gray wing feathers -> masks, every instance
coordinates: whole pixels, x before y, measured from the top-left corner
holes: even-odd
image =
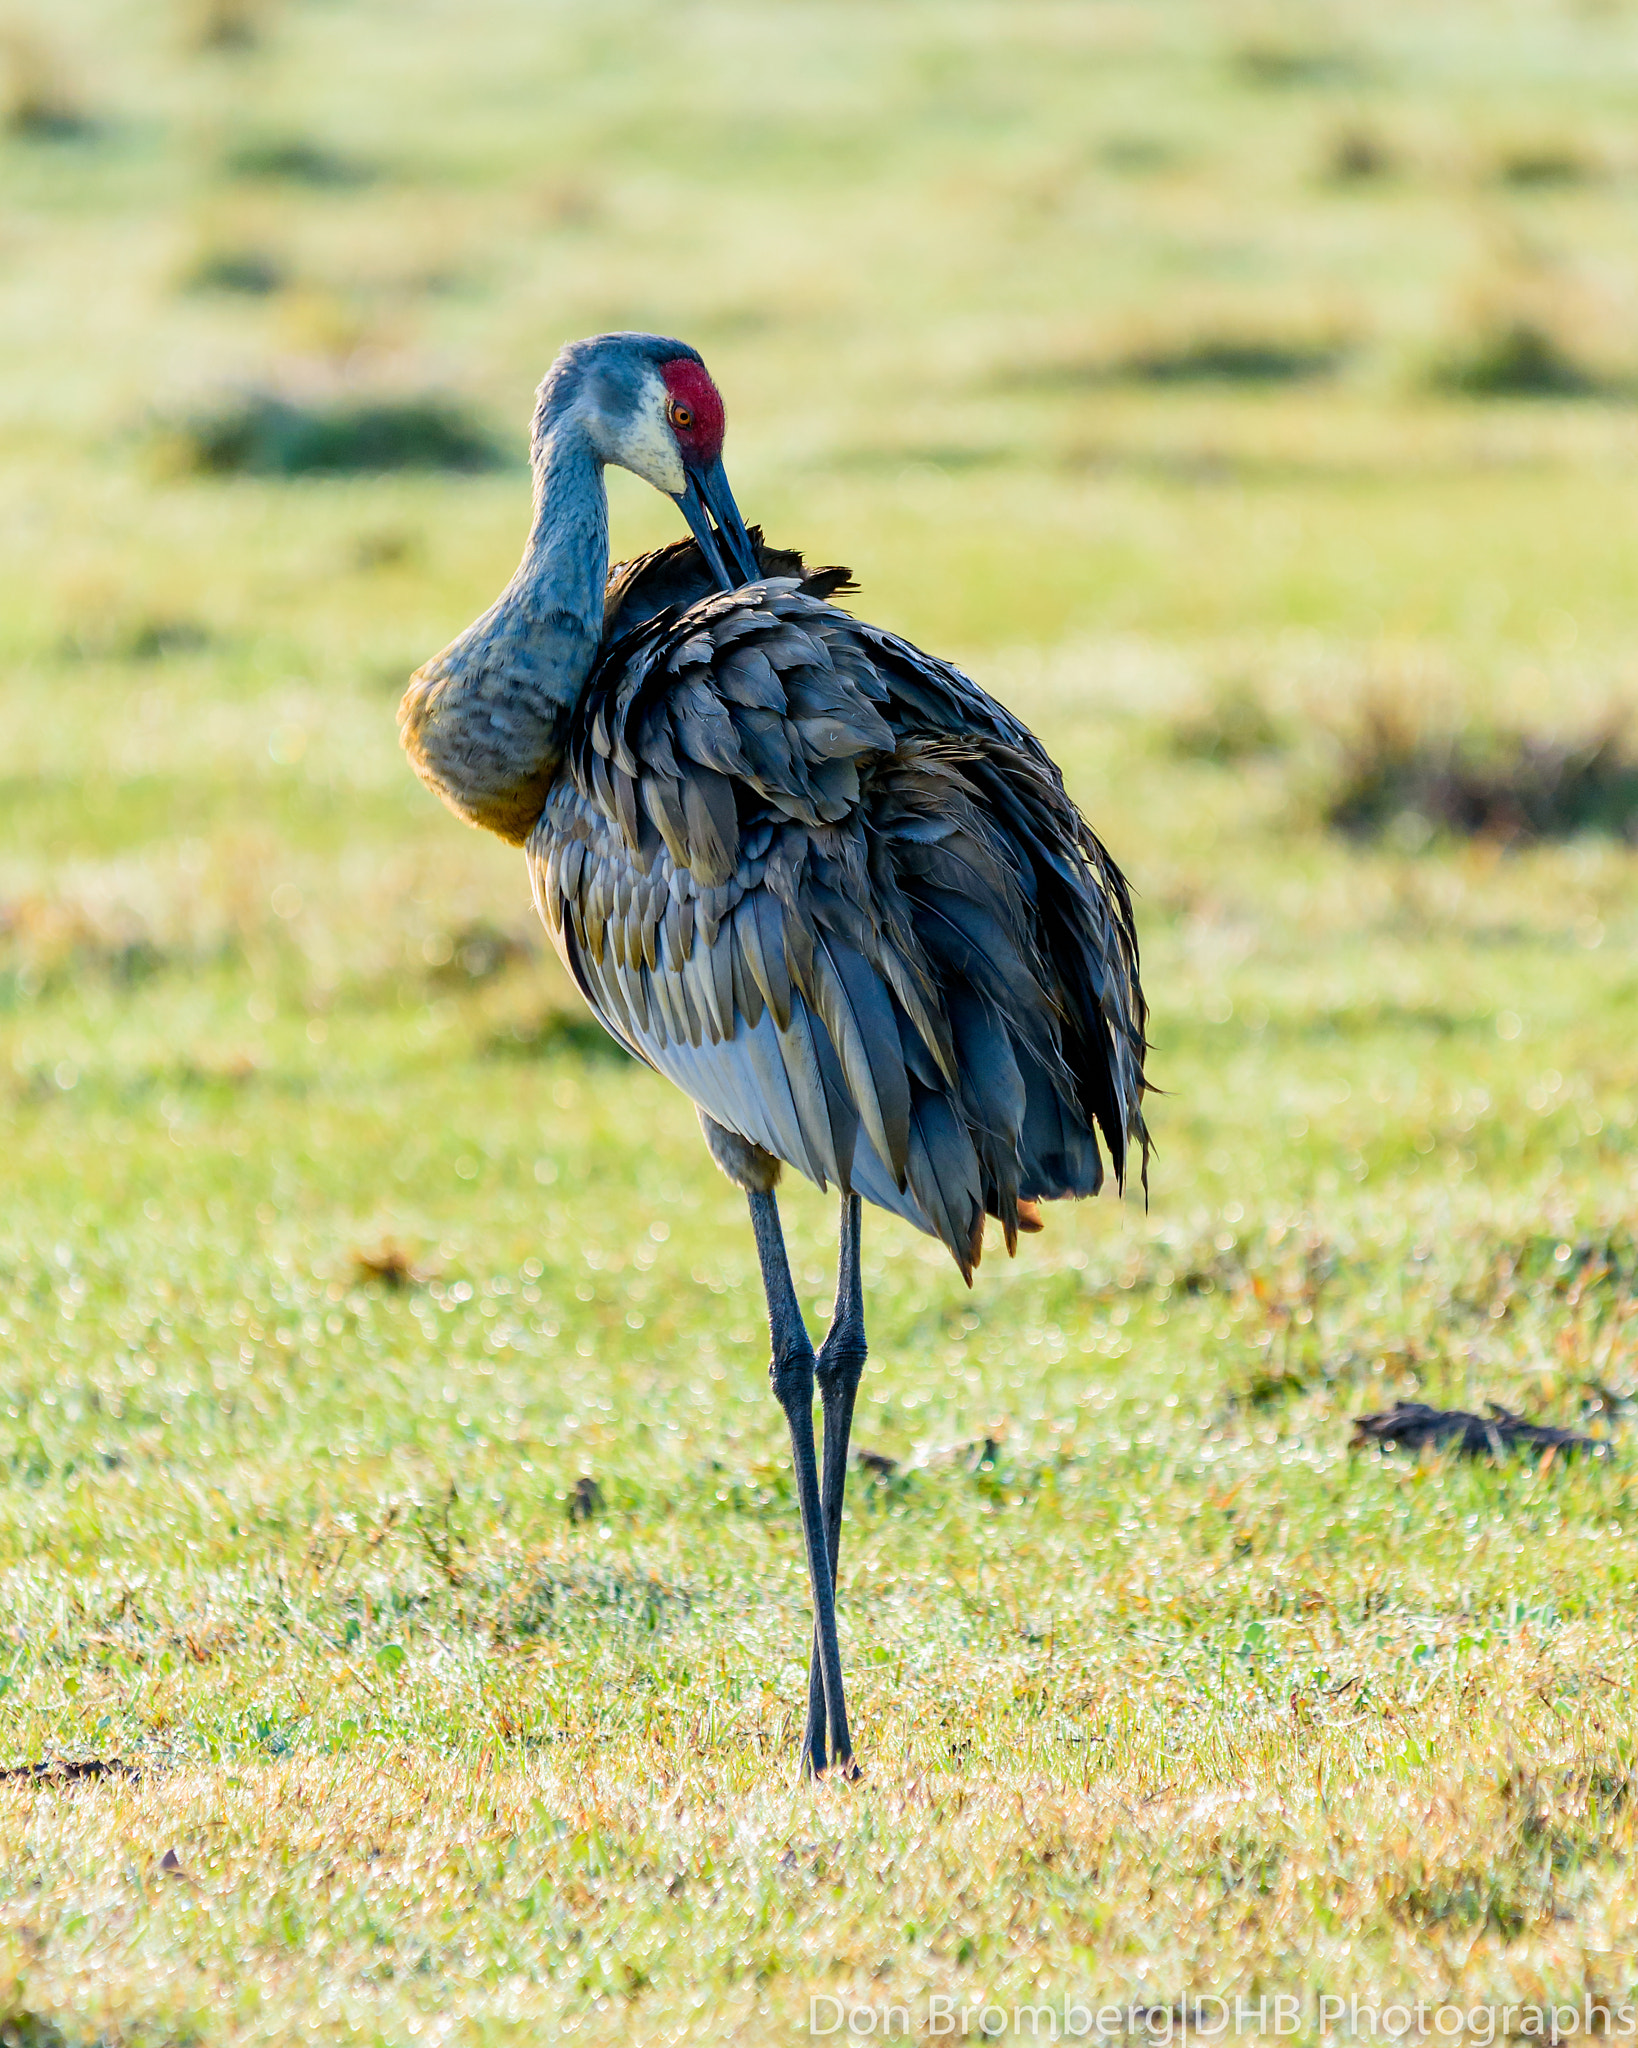
[[[688,1092],[712,1118],[825,1184],[835,1179],[939,1236],[969,1273],[990,1213],[1013,1241],[1020,1201],[1095,1191],[1104,1170],[1092,1124],[1101,1125],[1118,1173],[1129,1141],[1147,1146],[1141,1113],[1144,1014],[1126,889],[1028,730],[954,671],[776,580],[656,618],[624,640],[591,680],[568,755],[529,847],[541,914],[583,991],[611,1032]]]
[[[891,1167],[896,1184],[902,1186],[908,1169],[910,1092],[892,1006],[883,983],[858,952],[834,939],[821,936],[813,962],[818,1014],[840,1059],[848,1090],[874,1150]]]

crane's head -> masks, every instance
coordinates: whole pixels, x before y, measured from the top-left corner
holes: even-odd
[[[711,571],[725,591],[762,574],[720,459],[726,421],[722,400],[697,351],[679,341],[641,333],[614,333],[572,343],[560,352],[541,387],[536,419],[537,438],[566,416],[576,420],[602,460],[628,469],[678,502]]]

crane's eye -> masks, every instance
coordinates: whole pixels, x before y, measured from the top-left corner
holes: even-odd
[[[687,432],[694,424],[694,413],[687,405],[675,400],[670,403],[668,410],[669,420],[674,429]]]

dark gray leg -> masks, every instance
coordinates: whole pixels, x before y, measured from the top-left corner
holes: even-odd
[[[747,1193],[768,1308],[772,1353],[769,1378],[789,1425],[813,1605],[816,1645],[833,1751],[837,1761],[847,1763],[851,1756],[834,1607],[834,1582],[828,1554],[813,1435],[814,1352],[794,1293],[774,1193],[754,1190]]]
[[[816,1373],[824,1406],[822,1500],[833,1595],[836,1587],[849,1442],[857,1390],[867,1356],[860,1267],[861,1203],[857,1195],[844,1195],[842,1200],[837,1284],[831,1326],[818,1355]],[[816,1634],[810,1661],[809,1702],[803,1750],[804,1764],[817,1775],[826,1768],[828,1758],[824,1684],[819,1641]],[[838,1765],[846,1768],[852,1761],[845,1728],[831,1745]]]

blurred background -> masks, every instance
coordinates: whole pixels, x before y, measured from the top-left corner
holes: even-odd
[[[1638,499],[1638,19],[1620,0],[1351,5],[1271,0],[964,0],[403,4],[401,0],[13,0],[0,41],[0,428],[5,438],[0,1016],[21,1105],[105,1064],[229,1087],[285,1058],[335,1072],[331,1029],[409,1029],[465,1049],[578,1045],[582,1014],[541,949],[516,856],[444,817],[403,768],[393,718],[404,677],[490,600],[515,563],[528,510],[524,436],[534,384],[565,338],[632,325],[697,343],[727,394],[729,467],[742,505],[780,541],[855,567],[862,610],[961,660],[1038,724],[1140,891],[1166,1078],[1235,1015],[1334,1014],[1369,988],[1389,1019],[1460,997],[1487,1018],[1557,972],[1495,950],[1495,933],[1594,950],[1626,915],[1638,775],[1626,725],[1635,680],[1631,556]],[[617,553],[681,531],[663,499],[612,475]],[[1170,1127],[1221,1131],[1224,1106],[1187,1091]],[[1216,1150],[1166,1183],[1210,1187]]]

